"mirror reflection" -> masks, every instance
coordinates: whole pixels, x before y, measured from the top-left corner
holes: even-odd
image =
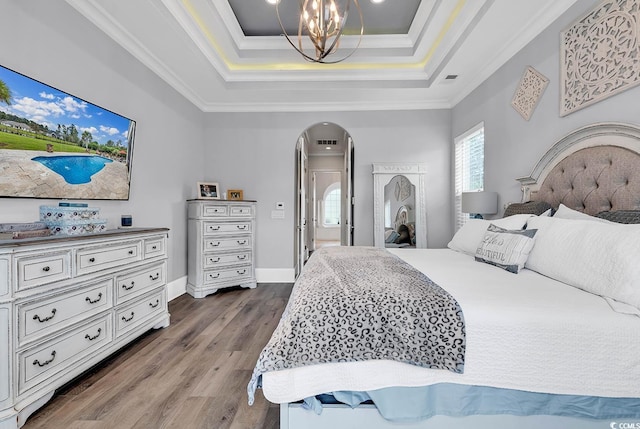
[[[384,187],[384,233],[385,247],[416,247],[415,215],[416,199],[415,187],[404,175],[396,175]]]

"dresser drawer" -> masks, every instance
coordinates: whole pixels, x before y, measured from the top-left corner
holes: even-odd
[[[71,276],[70,262],[71,258],[69,249],[66,251],[29,256],[22,256],[17,258],[17,289],[22,290],[70,278]]]
[[[249,204],[239,204],[237,205],[232,205],[230,208],[230,215],[236,217],[249,217],[253,216],[253,206]]]
[[[141,298],[124,308],[117,310],[115,315],[116,337],[117,338],[132,330],[153,316],[165,312],[167,305],[163,288],[150,295]]]
[[[235,252],[223,254],[208,254],[204,255],[205,259],[204,264],[205,269],[233,264],[246,263],[251,261],[251,251],[245,251],[241,252]]]
[[[251,240],[251,236],[243,236],[223,238],[206,238],[204,241],[204,251],[207,252],[218,250],[241,249],[249,249],[252,247]]]
[[[204,284],[214,284],[218,282],[230,280],[236,280],[240,282],[245,278],[251,278],[252,274],[251,265],[247,265],[243,266],[239,266],[235,267],[216,270],[206,271],[204,273]]]
[[[111,301],[112,280],[108,279],[92,285],[84,286],[82,290],[75,290],[43,300],[22,303],[17,306],[19,333],[19,344],[22,345],[26,342],[50,333],[56,330],[92,316],[111,307]]]
[[[142,245],[140,240],[109,247],[105,246],[101,247],[85,248],[78,250],[76,257],[76,270],[78,275],[86,274],[113,267],[119,267],[126,264],[142,260]]]
[[[229,213],[227,205],[217,205],[213,204],[211,205],[207,205],[203,206],[203,210],[202,217],[213,217],[228,216]]]
[[[245,222],[222,223],[210,222],[204,222],[204,234],[208,235],[222,233],[234,233],[251,232],[251,221]]]
[[[18,385],[18,394],[22,394],[29,389],[44,381],[48,383],[53,381],[58,373],[68,368],[100,348],[109,344],[112,338],[111,331],[111,315],[107,314],[103,317],[53,339],[41,345],[18,353],[19,376]]]
[[[146,292],[155,287],[165,284],[165,265],[162,264],[149,267],[143,269],[129,274],[117,277],[116,284],[116,303],[119,304],[127,300]]]
[[[145,238],[143,247],[144,251],[144,259],[147,259],[160,256],[166,256],[166,242],[164,237],[156,237],[158,238],[146,239]]]

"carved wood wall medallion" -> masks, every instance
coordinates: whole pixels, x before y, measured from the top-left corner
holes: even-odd
[[[640,9],[637,1],[627,0],[607,0],[600,3],[595,9],[576,21],[561,34],[560,62],[561,66],[561,97],[560,116],[564,116],[640,84],[640,50],[638,36],[640,17]]]
[[[513,107],[525,120],[529,120],[550,80],[533,68],[529,66],[524,73],[517,88],[511,103]]]

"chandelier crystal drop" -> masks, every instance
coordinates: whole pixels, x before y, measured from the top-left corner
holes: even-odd
[[[276,2],[276,10],[279,23],[285,37],[291,46],[302,55],[306,61],[331,64],[340,62],[351,56],[359,46],[364,32],[364,26],[362,12],[357,0],[346,0],[341,3],[337,0],[299,0],[300,10],[297,38],[297,45],[285,29],[280,16],[279,8],[281,1]],[[359,15],[360,21],[360,31],[358,43],[347,55],[337,59],[327,59],[328,56],[337,52],[349,12],[349,6],[352,1]],[[305,52],[303,41],[306,37],[311,41],[315,55]]]

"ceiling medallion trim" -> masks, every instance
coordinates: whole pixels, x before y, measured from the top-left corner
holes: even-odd
[[[321,64],[308,62],[301,63],[288,61],[274,62],[265,57],[265,62],[240,62],[230,57],[205,24],[203,19],[199,15],[191,0],[178,0],[200,32],[208,42],[212,52],[221,60],[228,72],[248,71],[259,72],[279,72],[283,70],[294,71],[321,70],[378,70],[382,72],[391,69],[411,69],[415,70],[424,69],[437,49],[454,22],[464,7],[466,0],[459,0],[440,30],[436,39],[425,55],[421,58],[409,57],[402,57],[400,61],[387,63],[373,62],[325,63]],[[229,80],[228,74],[220,71],[224,80]],[[363,36],[363,45],[366,45],[367,36]],[[331,79],[331,76],[325,76],[325,79]],[[215,9],[220,14],[220,9]],[[345,38],[354,36],[344,36]]]
[[[255,113],[272,112],[279,113],[302,112],[341,112],[364,111],[407,111],[441,109],[448,109],[454,107],[446,100],[439,100],[435,101],[421,100],[375,101],[348,102],[304,103],[299,101],[282,103],[272,102],[239,102],[217,103],[208,103],[203,106],[199,106],[204,113]]]

